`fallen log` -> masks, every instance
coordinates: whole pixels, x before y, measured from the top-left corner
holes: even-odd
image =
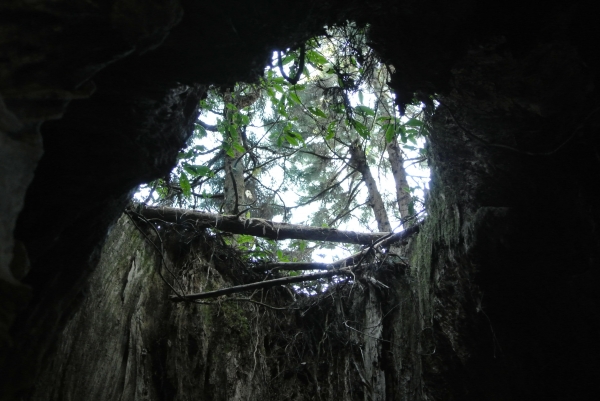
[[[207,213],[183,209],[164,207],[140,207],[137,212],[149,220],[156,219],[172,223],[185,223],[192,224],[197,228],[213,228],[234,234],[243,234],[275,240],[298,239],[313,241],[323,241],[370,245],[391,234],[386,232],[370,233],[338,230],[334,228],[313,227],[309,226],[275,222],[267,220],[255,218],[248,219],[233,215],[223,215]]]

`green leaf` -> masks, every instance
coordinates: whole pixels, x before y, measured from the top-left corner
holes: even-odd
[[[248,243],[252,243],[255,241],[255,237],[250,235],[242,235],[244,234],[237,236],[237,243],[240,244]]]
[[[199,176],[210,176],[214,175],[214,174],[210,168],[206,166],[198,165],[195,166],[198,177]]]
[[[325,137],[326,140],[329,140],[335,137],[336,132],[334,128],[335,126],[335,122],[333,121],[329,123],[327,127],[327,134]]]
[[[354,120],[353,123],[354,127],[361,137],[368,139],[369,137],[369,131],[367,127],[365,125],[358,121]]]
[[[406,132],[404,128],[404,127],[401,126],[400,129],[400,135],[402,143],[406,144],[407,140]]]
[[[421,127],[423,126],[423,122],[415,118],[411,118],[405,123],[404,124],[405,126],[414,127]]]
[[[367,106],[364,106],[360,105],[355,107],[355,111],[359,113],[360,114],[366,115],[375,116],[375,114],[374,110]]]
[[[299,144],[299,143],[296,138],[286,133],[285,138],[288,142],[294,146],[298,146]]]
[[[299,141],[304,142],[304,138],[303,137],[300,133],[291,131],[290,130],[289,134],[297,138]]]
[[[287,114],[285,108],[285,106],[286,96],[281,96],[277,105],[277,109],[280,114],[282,115],[286,115]]]
[[[162,185],[162,183],[161,181],[161,185],[158,186],[157,189],[156,189],[159,195],[159,196],[163,198],[167,196],[168,192],[167,188]]]
[[[295,85],[290,87],[290,91],[302,91],[306,89],[306,85],[304,84],[297,84]]]
[[[309,111],[314,115],[324,118],[327,118],[327,115],[320,109],[316,107],[308,107]]]
[[[194,166],[190,165],[184,162],[182,166],[184,170],[185,171],[191,175],[195,176],[197,174],[195,169]]]
[[[290,53],[283,57],[282,60],[282,64],[285,65],[286,65],[292,61],[296,58],[294,53]]]
[[[385,139],[387,143],[388,143],[392,142],[394,138],[396,133],[396,129],[395,124],[387,124],[381,127],[385,129]]]
[[[244,125],[248,125],[250,122],[248,115],[240,114],[241,118],[241,124]]]
[[[177,157],[179,161],[180,160],[187,159],[191,158],[192,154],[193,153],[189,150],[186,152],[179,152]]]
[[[234,143],[233,146],[234,149],[241,153],[245,153],[246,151],[246,149],[239,143]]]
[[[318,52],[314,50],[308,50],[305,56],[308,61],[314,64],[322,65],[327,63],[328,61],[325,57]]]
[[[197,124],[195,125],[196,131],[196,136],[199,138],[203,138],[207,136],[207,132],[203,126],[199,124]]]
[[[414,128],[406,128],[405,131],[407,135],[407,139],[408,138],[412,137],[415,138],[419,136],[419,130]]]
[[[185,172],[181,172],[181,174],[179,178],[179,183],[184,195],[184,196],[188,197],[191,196],[191,186],[188,178]]]
[[[297,94],[293,92],[290,92],[289,95],[290,98],[294,103],[299,104],[301,103],[301,101]]]
[[[359,102],[362,104],[363,104],[363,93],[364,92],[360,91],[358,93]]]
[[[295,146],[301,145],[300,144],[300,142],[304,143],[304,139],[301,134],[297,133],[298,132],[288,131],[291,129],[291,125],[290,127],[286,127],[286,130],[284,134],[285,135],[285,139],[291,144]]]
[[[225,151],[228,156],[234,158],[235,156],[235,150],[228,144],[224,143],[223,146],[223,147]]]

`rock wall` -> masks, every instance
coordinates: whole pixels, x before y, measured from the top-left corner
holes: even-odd
[[[440,105],[431,121],[430,147],[432,168],[432,188],[429,195],[428,220],[418,239],[412,263],[418,268],[418,284],[423,317],[431,329],[430,345],[437,353],[423,358],[424,389],[430,399],[570,399],[593,392],[591,376],[598,373],[599,365],[593,362],[600,354],[592,339],[599,331],[595,297],[591,283],[598,281],[599,238],[596,223],[600,204],[595,190],[600,176],[597,154],[599,118],[595,73],[555,26],[552,39],[534,46],[529,52],[518,54],[501,41],[474,49],[453,69],[452,92],[439,97]],[[584,106],[562,100],[582,98]]]
[[[417,388],[410,397],[404,394],[407,382],[412,386],[418,383],[395,375],[397,360],[385,355],[397,355],[406,348],[400,336],[389,334],[396,330],[405,331],[394,317],[406,311],[407,279],[400,268],[391,268],[378,278],[395,285],[390,291],[359,282],[335,287],[322,297],[308,297],[293,293],[282,287],[262,291],[252,297],[256,302],[243,301],[249,294],[206,301],[202,304],[174,303],[167,298],[171,292],[163,277],[180,292],[194,293],[233,285],[252,273],[246,269],[236,252],[223,246],[218,238],[203,232],[191,234],[181,227],[159,229],[160,236],[141,221],[134,222],[124,215],[110,232],[97,267],[85,286],[85,297],[57,337],[31,393],[21,395],[28,400],[57,400],[74,399],[99,400],[188,400],[195,399],[228,400],[280,399],[315,400],[416,399]]]

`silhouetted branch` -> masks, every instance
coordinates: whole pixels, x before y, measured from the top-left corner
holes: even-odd
[[[281,278],[254,283],[241,285],[207,292],[192,294],[181,297],[174,295],[169,296],[169,299],[174,302],[190,301],[194,300],[218,297],[218,296],[242,292],[251,290],[269,288],[274,286],[307,281],[336,276],[337,275],[350,275],[352,274],[349,267],[331,271],[298,276]]]
[[[397,234],[383,233],[369,233],[350,231],[344,231],[332,228],[327,228],[281,223],[255,218],[246,219],[232,215],[221,215],[181,209],[164,207],[141,207],[138,212],[148,219],[159,219],[167,222],[192,224],[195,228],[214,228],[235,234],[244,234],[276,240],[293,239],[299,239],[313,241],[323,241],[369,245],[377,242],[385,238],[396,238]],[[408,232],[406,230],[399,234]]]
[[[199,125],[200,125],[205,129],[208,131],[213,132],[218,132],[218,129],[217,125],[210,125],[198,119],[197,121]]]

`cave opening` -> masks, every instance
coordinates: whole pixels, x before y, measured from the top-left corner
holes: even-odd
[[[41,6],[11,2],[1,5],[0,138],[2,325],[2,399],[118,399],[182,399],[186,393],[209,399],[230,399],[237,394],[276,394],[278,388],[294,399],[345,397],[349,399],[570,399],[591,393],[598,370],[598,307],[594,297],[599,277],[598,200],[598,51],[594,39],[598,30],[587,3],[533,5],[515,1],[486,7],[472,0],[444,1],[319,2],[279,4],[265,1],[213,3],[197,1],[147,3],[117,2],[114,7],[74,6],[61,1]],[[406,276],[391,278],[390,290],[368,287],[349,310],[335,304],[334,299],[313,312],[281,316],[228,305],[210,312],[168,302],[146,267],[157,261],[120,217],[137,185],[167,176],[196,125],[200,100],[206,101],[210,84],[233,88],[236,81],[254,82],[277,49],[294,49],[299,66],[300,43],[347,19],[370,25],[369,42],[384,61],[396,67],[390,84],[400,105],[435,94],[441,105],[431,115],[428,148],[432,179],[427,204],[428,221],[415,238]],[[302,140],[292,128],[281,142],[290,147]],[[124,260],[107,257],[111,246],[120,242]],[[275,322],[283,337],[271,336],[266,328]],[[356,314],[330,320],[336,310]],[[121,306],[105,307],[111,293]],[[22,278],[27,287],[14,284],[13,272]],[[98,342],[93,332],[116,340]]]

